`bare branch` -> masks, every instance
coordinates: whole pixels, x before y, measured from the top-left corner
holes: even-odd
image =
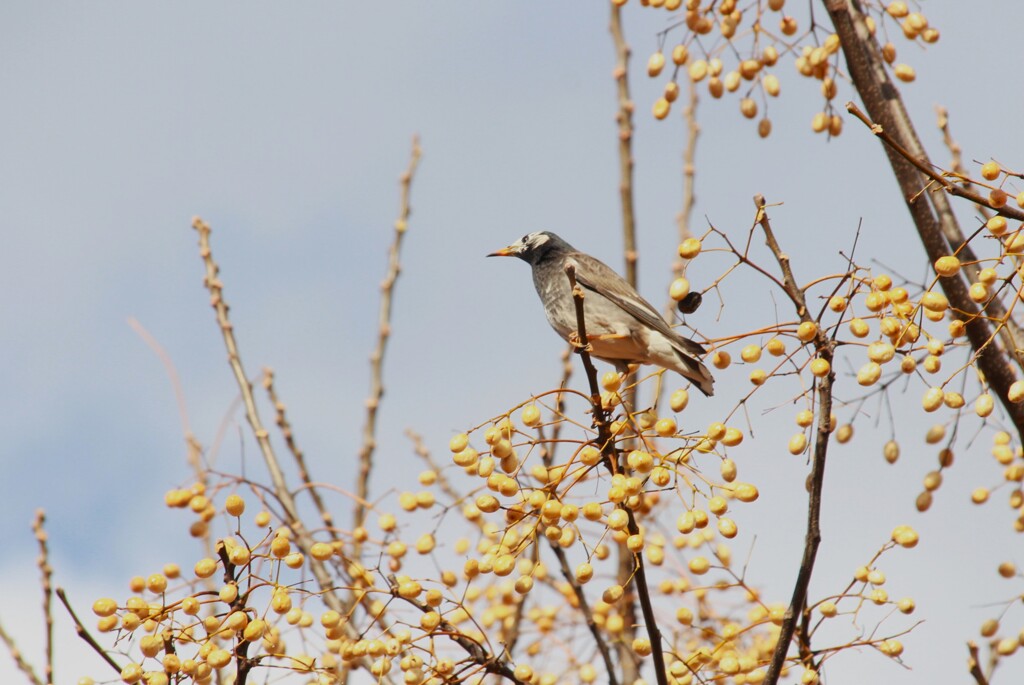
[[[619,128],[619,151],[620,183],[619,187],[621,203],[625,264],[625,279],[635,288],[637,284],[637,260],[633,187],[633,177],[634,163],[632,152],[632,138],[634,130],[632,120],[634,105],[630,97],[628,74],[629,59],[631,51],[625,40],[622,27],[621,10],[619,5],[612,3],[611,8],[610,30],[615,46],[617,61],[613,74],[617,82],[618,104],[619,109],[616,118]]]
[[[122,672],[122,667],[104,650],[86,628],[72,608],[63,588],[57,587],[56,592],[57,596],[67,611],[75,625],[76,634],[81,638],[110,666],[118,673]]]
[[[324,562],[310,556],[308,552],[314,541],[301,518],[294,498],[269,439],[269,435],[260,418],[250,382],[244,370],[232,324],[228,315],[229,307],[223,296],[223,284],[219,277],[219,267],[213,259],[210,241],[211,228],[201,218],[195,217],[192,224],[199,236],[200,255],[206,268],[204,284],[210,293],[211,305],[215,311],[217,323],[228,352],[228,360],[240,391],[247,418],[271,478],[274,493],[283,508],[286,522],[295,535],[295,541],[308,558],[311,570],[320,588],[322,599],[329,608],[342,613],[346,608],[335,590],[336,585]],[[344,629],[349,636],[358,639],[359,633],[352,624],[346,622]],[[369,669],[371,661],[364,656],[359,662]],[[391,676],[383,676],[389,682],[395,682]]]
[[[968,666],[969,672],[975,681],[976,685],[989,685],[988,680],[982,671],[980,665],[978,645],[974,641],[969,641],[967,646],[969,653]]]
[[[816,380],[816,390],[818,397],[818,421],[811,468],[807,527],[803,555],[790,603],[785,614],[776,646],[764,682],[773,685],[778,682],[799,618],[805,610],[809,585],[821,539],[820,522],[821,499],[827,451],[830,435],[830,421],[832,405],[832,386],[835,375],[831,370],[827,375]],[[773,234],[765,207],[765,199],[759,195],[753,199],[757,208],[757,220],[765,234],[767,244],[779,264],[783,274],[784,289],[796,308],[801,321],[815,323],[808,310],[804,292],[797,284],[789,264],[789,257],[783,252]],[[835,343],[818,327],[814,341],[817,354],[832,366]]]
[[[333,515],[327,508],[316,487],[313,486],[310,474],[306,463],[304,454],[296,442],[292,428],[287,416],[285,404],[279,399],[274,382],[275,378],[274,370],[270,367],[264,367],[262,384],[275,411],[275,422],[281,432],[288,450],[292,455],[299,470],[299,477],[309,491],[315,506],[326,528],[335,540],[336,539]]]
[[[398,219],[394,222],[394,237],[389,252],[387,273],[381,285],[382,290],[378,322],[378,338],[377,345],[370,358],[371,366],[371,385],[370,394],[366,401],[367,415],[363,430],[363,441],[359,453],[359,469],[356,492],[357,498],[353,515],[353,525],[357,527],[363,525],[366,515],[366,509],[363,503],[369,496],[369,480],[373,462],[373,453],[376,446],[376,435],[377,413],[384,391],[382,373],[384,356],[391,329],[391,311],[395,285],[401,269],[399,259],[401,245],[408,226],[408,220],[411,213],[410,200],[412,180],[421,156],[418,136],[413,136],[410,162],[400,178],[400,206]],[[358,559],[358,542],[355,553]]]

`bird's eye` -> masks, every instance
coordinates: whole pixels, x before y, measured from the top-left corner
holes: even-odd
[[[530,234],[526,234],[528,235],[524,235],[520,242],[524,243],[524,244],[529,242]]]

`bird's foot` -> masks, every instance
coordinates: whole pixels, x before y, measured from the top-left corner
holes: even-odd
[[[577,354],[585,352],[589,353],[592,352],[592,346],[588,343],[582,343],[579,334],[574,331],[569,334],[568,341]],[[588,336],[588,340],[592,337]]]

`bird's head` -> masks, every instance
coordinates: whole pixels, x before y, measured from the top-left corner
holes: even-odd
[[[517,257],[531,264],[535,264],[553,252],[562,251],[572,251],[572,247],[554,233],[544,231],[527,234],[517,241],[488,255],[488,257],[501,256],[512,256]]]

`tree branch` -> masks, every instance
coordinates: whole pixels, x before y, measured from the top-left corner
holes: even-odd
[[[617,468],[616,452],[607,419],[607,415],[602,406],[596,371],[591,358],[586,329],[583,289],[576,283],[575,266],[570,260],[564,266],[572,291],[576,313],[578,342],[576,349],[584,365],[591,393],[591,404],[600,447],[606,466],[613,474]],[[632,554],[631,582],[635,587],[645,622],[645,628],[651,645],[656,681],[660,685],[668,685],[661,635],[654,615],[652,602],[647,584],[642,554]],[[634,536],[639,533],[633,510],[623,502],[620,507],[628,513],[628,532]],[[634,682],[628,677],[627,664],[633,664],[632,660],[623,658],[623,651],[619,650],[621,665],[624,671],[624,682]]]
[[[867,27],[858,0],[822,0],[841,42],[850,76],[868,112],[868,117],[861,117],[881,139],[898,185],[929,259],[933,264],[938,258],[962,249],[966,241],[945,194],[972,193],[934,172],[902,101],[898,90],[889,78],[877,41]],[[1019,435],[1024,436],[1024,406],[1011,403],[1007,398],[1010,385],[1016,380],[1016,372],[1007,360],[1016,356],[1012,332],[999,325],[1005,351],[995,344],[992,326],[969,296],[967,286],[961,274],[938,278],[942,288],[953,307],[965,315],[967,336],[977,355],[978,366],[1014,424]],[[941,185],[946,193],[920,193],[926,185],[925,179]],[[1010,217],[1021,213],[1016,209],[1004,207],[999,210]],[[989,312],[996,317],[1001,304]],[[847,108],[857,116],[856,106]],[[1008,322],[1008,315],[1000,321]]]
[[[409,164],[400,177],[401,190],[399,215],[394,224],[394,238],[389,251],[388,270],[381,287],[381,297],[378,324],[378,339],[376,348],[370,357],[371,369],[371,385],[370,394],[366,401],[367,415],[363,430],[363,440],[359,455],[359,469],[356,491],[357,496],[353,516],[353,527],[363,526],[366,515],[365,501],[369,498],[369,480],[373,462],[373,453],[376,446],[376,433],[377,413],[384,391],[382,376],[383,360],[391,330],[391,311],[395,285],[401,269],[399,259],[401,244],[406,231],[411,210],[410,204],[411,184],[421,156],[421,150],[418,137],[414,136]],[[355,556],[359,558],[359,545],[357,541]]]
[[[774,685],[778,682],[799,618],[806,609],[807,593],[821,539],[820,522],[821,502],[827,450],[829,442],[834,372],[830,371],[825,377],[816,380],[818,403],[817,429],[812,459],[807,526],[803,555],[791,599],[782,623],[778,640],[764,682],[769,685]],[[784,290],[793,303],[802,322],[815,323],[808,310],[804,292],[797,284],[789,264],[789,257],[781,249],[773,233],[765,208],[766,204],[762,195],[756,195],[754,200],[757,211],[756,221],[763,229],[768,246],[782,269]],[[819,327],[814,341],[817,355],[832,365],[835,345]]]

